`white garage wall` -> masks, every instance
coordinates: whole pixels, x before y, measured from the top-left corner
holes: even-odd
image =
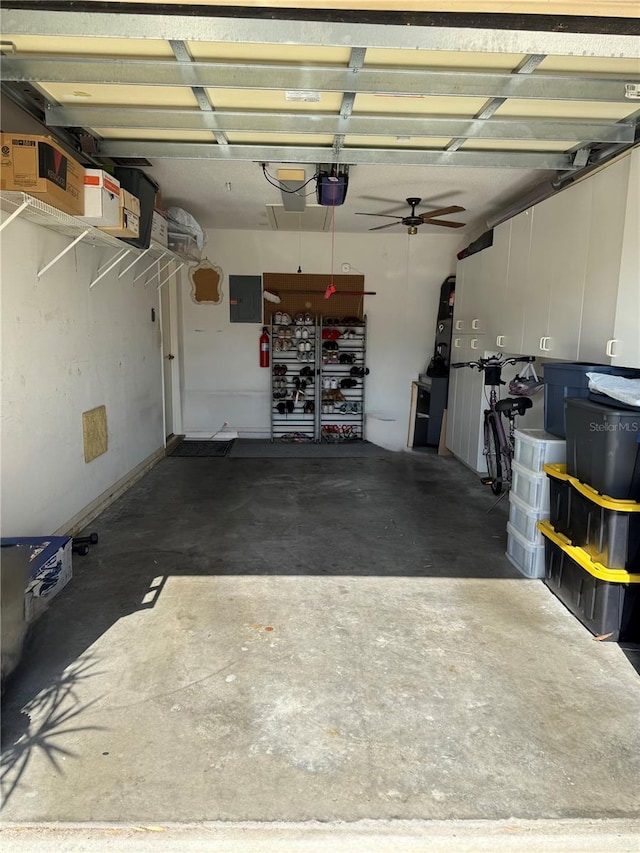
[[[265,272],[296,273],[299,263],[307,274],[331,274],[331,234],[209,231],[204,254],[224,272],[224,301],[218,306],[194,304],[186,275],[182,287],[182,327],[183,427],[186,435],[213,434],[225,423],[244,437],[268,437],[270,420],[269,371],[258,367],[260,325],[229,323],[228,275],[259,275]],[[389,449],[406,448],[411,383],[425,367],[433,349],[440,284],[455,271],[455,254],[460,247],[460,237],[447,234],[430,235],[423,232],[410,238],[405,232],[393,235],[335,235],[333,273],[339,275],[342,263],[350,263],[352,272],[365,274],[365,289],[378,294],[364,299],[368,322],[367,361],[371,371],[366,387],[367,439]]]
[[[133,271],[118,280],[115,270],[89,290],[89,284],[98,266],[112,256],[113,250],[80,246],[72,250],[38,282],[36,272],[68,244],[70,239],[19,219],[9,224],[2,235],[1,295],[2,337],[1,483],[2,489],[2,536],[42,535],[62,528],[71,519],[163,446],[162,386],[157,288],[133,282]],[[82,412],[106,405],[109,451],[87,464],[83,457]],[[152,306],[157,314],[155,324],[151,320]]]

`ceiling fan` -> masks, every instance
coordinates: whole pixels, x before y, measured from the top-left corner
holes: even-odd
[[[407,203],[411,208],[411,213],[406,216],[383,214],[357,212],[356,215],[364,215],[391,218],[398,221],[378,226],[368,230],[373,231],[380,230],[401,224],[407,227],[409,236],[417,233],[418,226],[425,224],[430,224],[453,228],[463,227],[465,223],[448,220],[442,220],[435,218],[448,214],[462,212],[465,208],[455,205],[449,206],[426,212],[420,214],[416,214],[416,208],[420,203],[422,199],[415,197],[405,199]]]

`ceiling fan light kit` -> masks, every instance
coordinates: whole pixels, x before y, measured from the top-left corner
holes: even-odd
[[[383,230],[401,224],[405,226],[409,235],[417,235],[419,226],[425,224],[454,228],[464,227],[464,223],[455,221],[438,219],[438,217],[454,213],[462,212],[466,209],[458,205],[453,205],[422,213],[416,215],[416,209],[423,199],[416,197],[410,197],[405,200],[411,208],[410,214],[404,217],[397,215],[356,212],[356,215],[362,215],[382,217],[397,220],[392,222],[369,229],[371,231]]]

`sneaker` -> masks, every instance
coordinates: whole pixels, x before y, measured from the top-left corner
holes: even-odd
[[[308,329],[305,327],[300,330],[302,339],[307,340],[309,336],[309,334]]]
[[[273,315],[272,320],[272,324],[275,325],[280,325],[282,322],[282,312],[278,311]]]
[[[305,325],[313,325],[314,322],[312,314],[310,312],[306,312],[304,316],[304,321]]]
[[[305,318],[303,313],[300,312],[295,315],[294,322],[301,325],[305,323]]]
[[[292,322],[291,316],[287,313],[283,312],[281,316],[281,324],[285,326],[290,325]]]
[[[306,352],[310,352],[311,350],[311,344],[308,340],[304,342],[304,348]]]
[[[274,352],[280,352],[282,349],[282,343],[279,339],[275,339],[273,343],[273,348]]]
[[[295,332],[295,338],[299,340],[300,339],[302,338],[302,332],[304,331],[301,327],[296,327]]]
[[[331,377],[330,380],[329,388],[332,390],[337,390],[338,386],[338,381],[336,377]]]
[[[348,377],[344,378],[340,381],[340,388],[353,388],[357,387],[358,383],[355,378]]]

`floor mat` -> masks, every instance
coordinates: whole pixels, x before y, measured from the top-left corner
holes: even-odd
[[[236,441],[228,458],[336,458],[375,457],[392,455],[390,451],[365,441],[343,442],[339,443],[313,442],[290,442],[249,439]]]
[[[234,444],[234,440],[226,441],[196,440],[184,440],[169,454],[170,456],[185,457],[225,457]]]

